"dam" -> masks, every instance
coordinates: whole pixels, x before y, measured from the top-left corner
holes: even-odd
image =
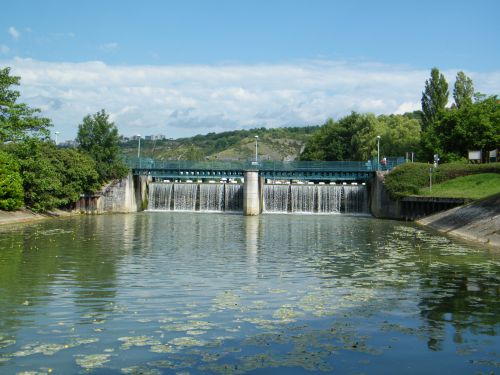
[[[257,197],[260,213],[269,213],[338,214],[342,213],[355,214],[368,214],[368,190],[365,184],[354,185],[350,184],[285,184],[263,183]],[[244,205],[244,184],[236,183],[201,183],[179,182],[153,182],[149,184],[148,211],[175,211],[243,213]]]
[[[273,161],[255,162],[159,161],[144,158],[127,160],[133,174],[147,179],[147,210],[158,211],[216,212],[241,213],[248,216],[277,213],[325,214],[369,214],[369,184],[380,167],[375,161],[359,162],[277,162]],[[404,158],[390,158],[384,169],[389,170],[404,162]]]

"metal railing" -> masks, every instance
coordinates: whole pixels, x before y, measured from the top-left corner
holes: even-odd
[[[377,160],[370,160],[365,162],[359,161],[292,161],[288,162],[276,161],[261,161],[257,163],[250,161],[208,161],[166,160],[166,161],[147,158],[126,158],[125,163],[132,169],[157,170],[210,170],[217,171],[240,170],[279,171],[310,171],[323,172],[338,171],[361,172],[372,172],[378,170],[390,170],[397,166],[405,162],[404,157],[386,158],[386,164],[379,163],[377,166]]]

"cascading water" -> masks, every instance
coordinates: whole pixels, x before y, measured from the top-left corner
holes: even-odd
[[[198,210],[202,212],[235,212],[242,211],[243,207],[243,189],[241,184],[201,184],[179,183],[161,183],[155,182],[149,184],[149,195],[148,210],[153,211],[194,211]]]
[[[313,185],[291,185],[291,213],[313,213],[315,209],[316,205],[317,190],[317,186]]]
[[[200,211],[210,212],[211,211],[223,211],[224,191],[224,184],[200,184],[200,199],[199,197],[200,205]]]
[[[171,202],[172,198],[173,184],[168,183],[149,183],[149,195],[148,210],[155,210],[166,211],[170,210]]]
[[[264,186],[264,212],[271,213],[309,213],[332,214],[346,213],[351,214],[365,214],[369,213],[368,206],[368,195],[366,186],[362,185],[281,185],[269,184]]]
[[[264,186],[263,196],[264,200],[263,212],[268,213],[308,213],[331,214],[345,213],[350,214],[368,214],[368,193],[365,185],[307,185],[269,184]],[[198,210],[204,212],[238,212],[243,210],[243,186],[239,184],[201,184],[179,183],[149,183],[149,197],[148,210],[155,211],[194,211]]]
[[[284,213],[288,212],[288,206],[290,186],[288,185],[264,185],[264,212],[275,213]]]
[[[342,200],[343,194],[343,190],[342,186],[328,185],[322,185],[318,187],[318,213],[340,213],[341,211]]]
[[[225,184],[225,195],[224,210],[227,212],[237,212],[243,210],[243,185],[239,184]]]
[[[198,186],[197,184],[174,184],[174,211],[195,211],[196,207],[197,198]]]

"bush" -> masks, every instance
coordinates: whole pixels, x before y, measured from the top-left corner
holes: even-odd
[[[23,188],[22,179],[19,170],[19,165],[14,156],[6,152],[0,151],[0,210],[11,211],[20,208],[23,204]]]

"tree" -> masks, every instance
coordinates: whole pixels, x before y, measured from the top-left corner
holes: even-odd
[[[500,143],[500,104],[496,96],[491,96],[482,100],[459,108],[453,111],[443,113],[434,128],[434,133],[433,138],[437,144],[434,149],[443,155],[442,161],[450,161],[466,157],[467,151],[472,149],[488,151],[496,148]]]
[[[92,116],[88,115],[84,117],[83,123],[79,125],[77,137],[77,141],[79,145],[79,149],[88,154],[96,163],[96,167],[99,177],[99,181],[103,183],[112,179],[124,177],[127,173],[128,169],[120,157],[119,140],[118,131],[114,123],[109,121],[109,116],[103,109]]]
[[[421,101],[422,107],[422,114],[423,130],[424,130],[436,121],[439,115],[445,108],[447,104],[449,95],[448,86],[444,75],[440,73],[438,69],[435,66],[431,71],[431,78],[425,82],[425,86]]]
[[[457,73],[455,84],[454,83],[454,88],[453,95],[456,107],[460,109],[461,107],[472,104],[473,100],[474,92],[474,88],[472,79],[470,77],[466,76],[464,72],[461,71]]]
[[[14,156],[6,152],[0,151],[0,210],[4,210],[9,211],[17,209],[23,205],[23,190],[22,179],[19,173],[19,165]]]
[[[97,189],[100,185],[98,181],[98,175],[95,169],[95,162],[87,155],[71,149],[59,149],[51,142],[46,142],[33,138],[15,145],[11,151],[19,158],[20,172],[23,181],[24,199],[26,206],[36,211],[46,211],[54,208],[67,206],[77,201],[82,193]]]
[[[46,118],[36,116],[41,111],[38,109],[33,109],[22,103],[17,103],[20,93],[10,87],[13,86],[18,86],[20,81],[20,77],[10,76],[10,68],[0,69],[0,143],[20,141],[28,137],[49,138],[49,131],[48,129],[51,125],[50,120]]]

